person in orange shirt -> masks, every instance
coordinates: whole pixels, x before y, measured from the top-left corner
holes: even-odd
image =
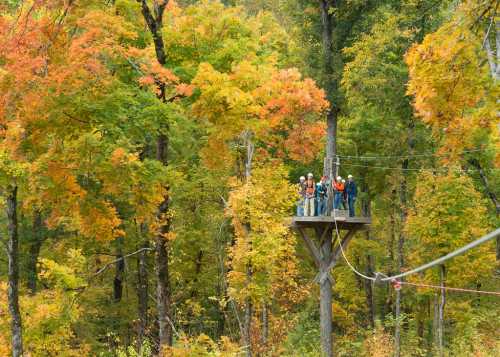
[[[343,183],[342,184],[342,180],[341,176],[337,176],[337,178],[333,180],[334,200],[334,209],[339,209],[340,205],[343,201],[343,196],[345,187]]]

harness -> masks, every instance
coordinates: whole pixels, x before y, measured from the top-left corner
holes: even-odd
[[[313,180],[307,180],[306,183],[306,193],[309,194],[313,194],[314,192],[315,184]]]

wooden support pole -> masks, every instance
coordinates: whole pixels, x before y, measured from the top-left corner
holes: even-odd
[[[298,231],[302,238],[318,269],[318,273],[315,279],[320,286],[320,334],[321,340],[322,356],[327,357],[334,357],[333,347],[332,322],[333,322],[332,309],[332,286],[334,282],[330,272],[335,266],[341,254],[341,247],[345,250],[357,231],[364,228],[370,223],[370,219],[350,218],[346,219],[345,217],[339,218],[326,216],[324,217],[294,217],[292,227]],[[333,235],[334,223],[340,229],[348,231],[343,237],[337,239],[337,234]],[[307,227],[316,233],[316,239],[312,239],[306,231]],[[318,246],[315,240],[320,244]]]
[[[329,231],[320,248],[321,261],[320,270],[320,277],[319,281],[320,289],[320,331],[323,356],[328,357],[333,357],[332,321],[332,279],[329,272],[330,270],[329,266],[332,259],[332,245],[331,236],[332,230],[328,228]]]

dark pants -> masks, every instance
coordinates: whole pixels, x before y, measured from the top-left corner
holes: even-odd
[[[315,200],[317,200],[316,205],[316,214],[317,216],[321,216],[325,214],[327,201],[326,197],[319,197]]]
[[[343,193],[341,192],[335,192],[334,201],[334,209],[339,209],[341,204],[343,203]]]
[[[349,214],[350,217],[354,217],[355,215],[355,203],[356,197],[354,196],[348,196],[348,200]]]

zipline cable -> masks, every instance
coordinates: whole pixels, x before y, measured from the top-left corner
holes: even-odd
[[[337,223],[335,212],[335,207],[333,210],[333,214],[335,225],[336,234],[338,239],[341,253],[346,263],[354,273],[367,280],[375,281],[375,278],[365,275],[357,270],[350,262],[347,258],[343,249],[343,247],[341,239],[338,228]]]
[[[397,155],[366,155],[368,156],[360,155],[336,155],[341,158],[352,159],[366,160],[387,159],[403,159],[407,158],[407,159],[419,157],[444,157],[451,156],[448,154],[442,154],[430,153],[428,154],[419,154]],[[460,153],[466,153],[483,152],[495,150],[494,148],[475,148],[477,149],[465,150]]]
[[[476,169],[464,169],[448,167],[449,168],[407,168],[393,167],[379,166],[371,165],[355,164],[347,163],[343,163],[339,166],[360,167],[378,169],[384,170],[407,171],[421,171],[444,172],[452,171],[456,172],[460,172],[479,171]],[[494,171],[499,170],[498,168],[492,168],[488,169]]]
[[[498,228],[494,231],[446,255],[428,263],[400,274],[392,276],[386,276],[385,274],[376,272],[376,275],[383,275],[386,277],[379,279],[374,277],[370,277],[358,271],[349,261],[344,252],[340,235],[336,219],[335,209],[334,208],[333,213],[337,238],[339,242],[341,254],[346,263],[353,272],[364,279],[376,282],[392,282],[396,281],[401,284],[416,286],[420,285],[413,283],[403,282],[399,279],[417,273],[443,263],[450,259],[462,254],[469,250],[494,238],[500,235],[500,228]],[[480,291],[460,288],[445,288],[451,291],[472,292],[478,293]],[[500,292],[482,291],[480,293],[500,296]],[[420,284],[421,287],[437,288],[441,289],[444,287],[430,285],[424,284]]]
[[[400,274],[383,278],[382,277],[381,281],[388,281],[397,280],[404,277],[417,273],[443,263],[450,259],[462,254],[471,249],[492,239],[500,235],[500,228],[497,229],[474,241],[446,255],[435,260]]]
[[[423,288],[429,288],[442,290],[443,289],[449,291],[459,292],[472,293],[476,293],[480,294],[491,295],[500,296],[500,292],[492,291],[475,290],[473,289],[459,288],[443,286],[419,283],[414,283],[403,281],[399,281],[398,283],[402,285],[406,285],[418,287]]]

